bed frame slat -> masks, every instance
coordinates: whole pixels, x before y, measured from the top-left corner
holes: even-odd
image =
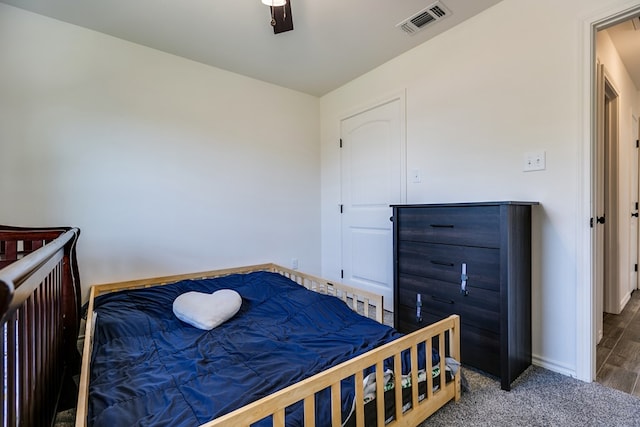
[[[304,402],[304,427],[315,427],[315,397],[316,396],[313,395],[305,397]]]
[[[280,409],[273,414],[273,426],[276,427],[285,427],[285,413],[284,409]]]
[[[431,357],[427,357],[426,363],[427,385],[427,399],[431,399],[433,395],[433,377],[432,375],[433,365]],[[433,347],[432,345],[432,341],[428,340],[426,343],[426,354],[432,354]]]
[[[376,386],[376,415],[377,425],[381,426],[385,426],[385,415],[384,382],[384,368],[383,361],[378,361],[375,366]]]
[[[445,376],[446,369],[445,358],[444,356],[440,358],[440,387],[443,387],[445,383],[446,379],[446,374]],[[439,348],[445,348],[445,343],[444,336],[439,336]]]
[[[337,426],[341,425],[341,388],[339,380],[331,385],[331,405],[332,425]]]
[[[364,427],[364,389],[359,385],[362,385],[364,381],[364,376],[362,371],[357,371],[355,374],[355,381],[356,389],[355,387],[356,417],[356,427]]]
[[[412,410],[416,408],[418,403],[418,397],[419,393],[418,386],[418,374],[417,365],[418,367],[417,358],[417,348],[412,346],[410,353],[411,367],[412,367],[410,375],[411,379],[411,383],[412,387],[411,386],[412,393],[411,398]]]
[[[395,417],[398,422],[402,425],[404,414],[402,411],[403,402],[402,395],[402,362],[400,358],[396,356],[394,359],[394,385],[395,413]],[[427,388],[429,385],[427,382]]]

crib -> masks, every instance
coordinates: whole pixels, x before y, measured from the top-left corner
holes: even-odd
[[[76,244],[80,232],[78,228],[65,227],[49,228],[31,228],[0,226],[0,304],[2,316],[2,332],[3,362],[0,366],[0,377],[3,382],[0,403],[2,407],[0,424],[4,426],[26,425],[30,426],[51,425],[58,409],[72,406],[76,392],[71,376],[79,370],[80,355],[76,347],[80,321],[81,290],[76,255]]]

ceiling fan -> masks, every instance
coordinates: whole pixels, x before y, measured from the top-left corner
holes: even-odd
[[[262,3],[270,7],[271,17],[271,25],[273,28],[275,34],[293,30],[293,22],[292,18],[290,0],[261,0]]]

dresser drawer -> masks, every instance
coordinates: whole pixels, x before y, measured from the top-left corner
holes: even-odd
[[[423,297],[427,297],[435,296],[435,299],[453,300],[459,304],[463,304],[497,313],[500,311],[500,293],[498,292],[472,286],[468,286],[466,295],[461,294],[459,284],[454,284],[402,274],[398,277],[399,285],[399,303],[409,306],[415,306],[416,298],[416,294],[420,293]]]
[[[397,243],[397,269],[405,274],[461,284],[462,263],[466,263],[467,285],[499,292],[500,274],[500,249],[459,246],[454,246],[438,244],[403,241]]]
[[[471,289],[468,295],[462,295],[456,287],[446,283],[432,283],[426,283],[417,290],[412,289],[412,286],[400,290],[399,294],[400,314],[407,323],[416,322],[417,308],[417,295],[420,294],[422,306],[421,313],[423,318],[427,315],[434,316],[439,319],[455,314],[460,315],[462,325],[472,325],[476,327],[497,333],[499,332],[499,297],[497,292],[488,291],[480,289]]]
[[[397,222],[399,240],[403,240],[425,242],[498,248],[500,244],[500,206],[478,206],[476,207],[435,207],[426,209],[412,208],[396,208],[393,220]]]
[[[396,324],[393,325],[399,332],[407,334],[436,322],[448,316],[448,314],[438,316],[432,313],[427,313],[422,316],[422,320],[420,322],[416,317],[416,313],[415,306],[411,307],[400,305]]]
[[[498,376],[502,375],[500,363],[500,335],[495,333],[467,325],[461,328],[461,360],[462,364],[472,366],[491,374]]]
[[[501,376],[500,363],[500,350],[499,333],[474,327],[473,325],[463,324],[460,329],[461,339],[461,362],[465,365],[473,366],[486,372],[497,376]],[[410,333],[420,328],[425,327],[442,319],[448,316],[440,316],[429,313],[425,313],[422,317],[422,322],[417,324],[414,311],[413,317],[409,315],[410,310],[403,309],[398,318],[398,324],[395,325],[397,330],[403,333]]]

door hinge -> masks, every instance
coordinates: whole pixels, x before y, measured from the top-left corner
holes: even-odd
[[[635,202],[635,210],[638,210],[639,208],[639,203],[637,202]]]
[[[594,219],[592,216],[590,219],[590,228],[593,228],[594,226]]]
[[[340,204],[340,212],[342,215],[343,211],[343,206],[344,205]]]
[[[636,148],[640,148],[640,140],[636,140]]]
[[[340,138],[339,143],[339,148],[342,148],[343,147],[343,143],[342,138]]]
[[[637,272],[638,272],[638,266],[637,262],[634,266],[634,271]]]
[[[340,274],[341,278],[342,280],[344,277],[344,272],[342,269]]]

